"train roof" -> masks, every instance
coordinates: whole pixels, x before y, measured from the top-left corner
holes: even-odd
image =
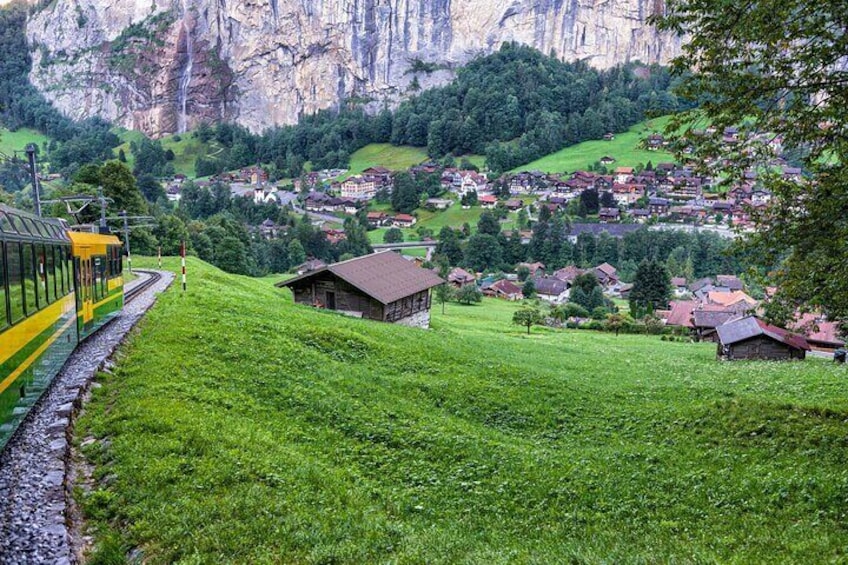
[[[118,237],[112,234],[105,234],[77,231],[71,231],[67,232],[73,245],[121,245],[121,242]]]
[[[29,213],[0,204],[0,238],[4,240],[19,241],[35,241],[49,243],[69,243],[69,238],[65,227],[60,220],[53,218],[42,218]]]

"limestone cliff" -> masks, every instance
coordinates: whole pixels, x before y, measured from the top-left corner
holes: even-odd
[[[355,97],[373,101],[374,106],[408,95],[414,77],[423,88],[449,81],[453,69],[480,54],[493,52],[505,41],[517,41],[569,60],[583,57],[600,68],[627,61],[665,62],[679,51],[679,40],[658,33],[644,23],[649,14],[662,9],[662,0],[56,0],[30,17],[27,32],[33,55],[32,81],[64,112],[76,118],[97,115],[154,136],[183,130],[202,120],[231,119],[255,130],[296,121],[298,115],[337,105],[343,99]]]

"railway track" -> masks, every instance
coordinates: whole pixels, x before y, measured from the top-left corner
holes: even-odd
[[[147,275],[147,279],[140,282],[124,293],[124,303],[130,302],[136,298],[140,294],[158,282],[162,276],[159,272],[146,270],[136,270],[135,273],[143,273]]]
[[[73,439],[73,420],[82,403],[82,399],[97,371],[111,369],[110,358],[123,339],[155,301],[154,293],[163,291],[173,280],[173,274],[150,271],[137,271],[146,279],[132,282],[132,287],[125,292],[123,313],[82,342],[0,455],[0,564],[39,564],[44,563],[69,564],[78,562],[85,540],[80,529],[77,511],[68,506],[73,503],[70,493],[78,470],[71,465],[71,446]]]

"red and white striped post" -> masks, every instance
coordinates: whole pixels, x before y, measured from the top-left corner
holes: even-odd
[[[161,271],[162,266],[161,253],[161,246],[159,246],[158,249],[158,256],[157,254],[158,262],[158,267]]]
[[[182,280],[182,291],[185,292],[186,290],[186,268],[185,241],[181,241],[181,245],[180,252],[181,258]]]

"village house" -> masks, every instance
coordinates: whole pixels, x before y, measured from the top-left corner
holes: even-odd
[[[671,281],[672,287],[675,297],[680,298],[685,296],[689,294],[689,291],[685,277],[673,277]]]
[[[592,269],[602,287],[606,288],[610,288],[619,283],[619,278],[617,274],[617,269],[608,263],[604,263]]]
[[[517,269],[518,268],[524,267],[528,269],[529,275],[531,277],[535,277],[544,276],[546,267],[544,263],[538,262],[530,263],[522,262],[517,265]]]
[[[484,288],[483,289],[483,294],[489,296],[504,299],[510,301],[515,301],[523,299],[523,295],[520,287],[506,279],[501,279]]]
[[[516,212],[523,208],[525,204],[521,200],[515,199],[511,199],[505,202],[505,207],[511,212]]]
[[[456,288],[460,288],[466,286],[476,284],[476,276],[461,268],[455,267],[448,275],[447,280],[450,285]]]
[[[448,208],[453,205],[454,201],[450,199],[434,198],[430,198],[426,200],[426,206],[438,210],[444,210]]]
[[[392,226],[399,228],[410,228],[416,224],[417,220],[414,216],[407,214],[396,214],[392,220]]]
[[[389,220],[388,215],[384,212],[367,212],[366,218],[368,225],[372,228],[376,228],[383,227]]]
[[[615,182],[621,183],[625,183],[629,181],[633,174],[634,170],[632,167],[619,167],[615,169]]]
[[[337,244],[347,239],[347,236],[344,230],[328,228],[321,229],[328,242],[332,244]]]
[[[356,175],[349,178],[341,183],[341,198],[364,199],[371,199],[376,195],[377,189],[377,185],[373,179],[367,179],[360,175]]]
[[[478,202],[482,208],[487,209],[492,209],[496,206],[497,202],[497,198],[493,195],[483,195],[478,197]]]
[[[369,167],[362,172],[363,177],[369,178],[374,181],[378,188],[387,187],[392,186],[392,171],[384,167],[377,166],[375,167]]]
[[[605,166],[613,164],[616,161],[614,157],[608,156],[604,156],[600,159],[600,163]]]
[[[532,279],[534,284],[536,293],[539,298],[553,304],[562,304],[568,301],[570,290],[570,284],[564,281],[554,277],[538,277]]]
[[[275,286],[291,288],[296,303],[337,311],[355,317],[423,328],[429,328],[431,302],[430,289],[446,282],[429,270],[420,268],[393,252],[383,252],[356,258],[333,264],[280,283]]]
[[[733,275],[716,275],[716,285],[720,287],[726,287],[730,291],[740,291],[744,289],[744,286],[742,282],[737,276]]]
[[[599,221],[602,223],[607,223],[620,221],[621,217],[621,212],[619,208],[600,208],[599,213]]]
[[[693,334],[696,339],[700,341],[718,342],[717,328],[722,325],[740,317],[739,313],[732,310],[725,310],[699,307],[694,310],[692,316],[693,330]]]
[[[838,348],[845,347],[845,341],[839,337],[840,332],[840,328],[837,322],[830,321],[823,315],[812,313],[799,314],[791,326],[794,331],[804,334],[811,348],[820,351],[831,352]]]
[[[647,149],[650,151],[655,151],[659,149],[663,146],[665,140],[663,136],[659,134],[652,134],[647,138],[646,143]]]
[[[584,273],[585,271],[573,265],[569,265],[554,272],[553,276],[558,279],[563,281],[571,285],[576,278],[580,275]]]
[[[488,185],[487,177],[483,174],[472,172],[466,172],[462,177],[461,183],[456,192],[461,196],[473,191],[474,192],[482,192],[486,190]]]
[[[653,197],[649,199],[649,205],[648,209],[653,216],[664,216],[668,214],[670,208],[670,204],[669,200],[664,198]]]
[[[239,172],[238,179],[233,179],[236,180],[254,185],[260,184],[268,182],[269,178],[267,171],[257,166],[242,168]]]
[[[718,340],[717,355],[718,359],[735,360],[741,359],[774,360],[803,360],[810,347],[807,341],[804,337],[768,324],[752,315],[737,320],[731,321],[717,327]]]
[[[265,239],[272,239],[276,238],[280,229],[272,220],[266,219],[260,224],[259,228],[259,232],[261,236]]]
[[[617,204],[620,206],[628,207],[634,204],[640,198],[645,195],[645,187],[643,184],[635,183],[615,183],[613,186],[613,196]]]

